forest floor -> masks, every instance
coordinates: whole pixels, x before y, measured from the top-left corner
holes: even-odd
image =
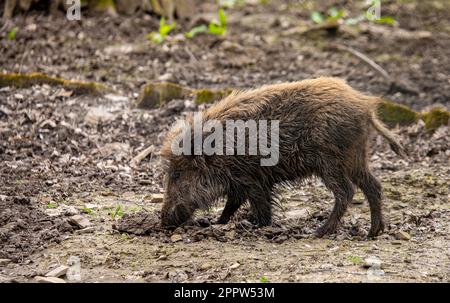
[[[286,5],[250,5],[229,11],[228,33],[223,37],[200,35],[190,40],[176,33],[161,46],[148,42],[144,36],[158,27],[158,18],[154,16],[115,17],[83,16],[82,22],[68,22],[62,15],[57,18],[35,13],[16,17],[4,25],[0,34],[0,71],[22,73],[39,72],[64,78],[100,82],[112,90],[103,96],[80,95],[58,86],[38,85],[27,88],[2,87],[0,94],[0,282],[28,282],[75,257],[80,259],[81,275],[79,281],[193,282],[218,281],[283,281],[392,282],[403,281],[450,282],[450,201],[449,126],[443,126],[432,132],[426,131],[422,122],[394,129],[411,155],[407,160],[398,158],[380,137],[372,137],[371,166],[384,188],[384,213],[388,222],[386,232],[373,241],[366,238],[370,222],[368,205],[359,191],[337,233],[321,239],[314,237],[314,231],[326,218],[335,201],[319,180],[311,180],[292,189],[282,189],[282,209],[276,209],[273,226],[258,229],[248,221],[246,209],[241,209],[231,223],[222,226],[213,224],[223,205],[198,214],[193,222],[174,231],[161,230],[158,226],[163,173],[161,162],[155,151],[136,166],[130,162],[140,152],[152,145],[158,151],[165,133],[177,118],[205,107],[190,100],[174,100],[159,109],[141,110],[133,106],[142,85],[151,80],[169,81],[196,88],[250,88],[264,84],[305,79],[325,75],[345,78],[355,88],[411,107],[420,111],[432,106],[450,106],[450,42],[449,11],[445,1],[430,1],[431,6],[409,1],[385,4],[382,13],[394,16],[398,23],[394,26],[366,22],[353,26],[341,26],[337,34],[322,30],[304,32],[305,28],[313,26],[310,17],[313,1],[302,1],[306,7],[280,0]],[[344,45],[361,51],[383,66],[390,75],[411,89],[390,91],[385,79],[351,54],[330,49],[331,44]],[[376,258],[382,266],[363,266],[368,257]],[[14,27],[18,29],[15,39],[8,38],[7,31]],[[345,7],[351,15],[362,9],[354,5]],[[88,222],[75,223],[74,215],[80,215]],[[189,27],[188,23],[179,22],[179,28]]]

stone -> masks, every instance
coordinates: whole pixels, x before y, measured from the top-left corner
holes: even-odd
[[[378,258],[374,256],[367,257],[369,258],[364,259],[363,267],[365,268],[380,269],[381,269],[382,263],[382,261]]]
[[[86,228],[91,226],[91,222],[86,218],[80,215],[76,215],[69,218],[69,223],[72,223],[70,224],[75,225],[82,229]]]
[[[149,83],[142,87],[139,97],[136,104],[136,107],[142,109],[152,109],[157,108],[166,103],[172,100],[179,99],[183,99],[188,96],[191,92],[191,90],[174,83],[166,82],[159,83]]]
[[[61,265],[52,270],[45,275],[47,277],[58,277],[58,278],[63,276],[66,275],[67,271],[68,271],[69,267],[64,265]]]
[[[96,229],[92,226],[88,227],[86,227],[86,228],[75,231],[76,234],[82,234],[93,233],[95,230]]]
[[[47,277],[37,276],[34,278],[36,282],[41,283],[67,283],[66,281],[60,278],[54,277]]]
[[[182,236],[178,234],[173,234],[170,238],[173,243],[177,242],[182,241]]]
[[[114,120],[116,116],[110,112],[105,108],[99,107],[95,108],[91,108],[87,113],[85,117],[85,122],[92,125],[96,125],[103,122],[106,122]]]
[[[233,264],[228,268],[231,269],[235,269],[241,266],[241,264],[239,263],[235,263]]]
[[[106,94],[104,97],[109,100],[113,102],[118,102],[127,103],[129,102],[129,98],[125,96],[118,95],[112,94]]]
[[[212,268],[214,266],[210,263],[209,262],[202,264],[200,267],[201,270],[207,270]]]
[[[0,266],[4,266],[12,262],[11,261],[10,259],[9,259],[0,259]]]
[[[301,219],[306,219],[310,216],[310,212],[309,209],[305,208],[301,209],[299,209],[286,212],[286,217],[290,219],[300,220]]]
[[[411,239],[411,235],[409,233],[402,231],[400,231],[396,233],[395,236],[396,239],[399,240],[409,241]]]
[[[164,195],[162,194],[152,194],[151,197],[150,202],[153,203],[162,203],[164,200]]]

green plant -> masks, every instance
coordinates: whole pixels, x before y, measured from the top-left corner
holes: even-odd
[[[344,18],[346,12],[342,9],[338,9],[334,7],[331,7],[327,12],[327,17],[325,18],[320,12],[316,11],[312,12],[311,17],[312,20],[316,23],[323,23],[324,21],[331,22],[335,22],[340,20]]]
[[[393,17],[389,16],[384,16],[380,17],[381,18],[375,20],[376,23],[392,25],[394,25],[396,21]]]
[[[176,21],[171,24],[167,24],[164,17],[163,16],[160,20],[159,28],[159,32],[152,32],[145,37],[155,43],[159,44],[165,41],[165,40],[168,35],[176,26]]]
[[[358,256],[350,256],[349,255],[348,260],[356,265],[358,265],[362,263],[362,258]]]
[[[260,278],[260,282],[263,283],[268,283],[269,281],[267,277],[263,276]]]
[[[313,11],[311,14],[311,18],[315,23],[320,24],[324,22],[337,22],[342,20],[348,25],[354,25],[366,20],[375,22],[376,23],[383,24],[394,25],[396,21],[393,17],[389,16],[383,16],[375,20],[368,11],[355,17],[345,19],[346,13],[345,9],[338,9],[333,7],[328,9],[326,17],[321,13],[317,11]]]
[[[16,39],[16,35],[18,31],[18,27],[15,27],[9,31],[8,34],[8,39],[10,40],[14,40]]]
[[[95,211],[89,208],[85,207],[82,209],[82,212],[90,215],[94,216],[96,215]]]
[[[121,217],[125,214],[124,213],[122,209],[122,205],[118,205],[114,211],[114,212],[111,213],[111,216],[113,220],[117,217]]]
[[[49,209],[53,209],[57,208],[58,204],[57,206],[57,203],[51,202],[47,204],[46,208]]]
[[[214,21],[210,22],[208,27],[209,31],[210,34],[219,35],[224,35],[226,32],[227,22],[227,18],[224,9],[220,8],[222,9],[219,9],[218,17],[218,21]]]
[[[208,27],[207,26],[203,24],[204,25],[200,25],[193,28],[188,32],[185,33],[185,37],[189,38],[193,38],[198,34],[203,33],[208,31]]]

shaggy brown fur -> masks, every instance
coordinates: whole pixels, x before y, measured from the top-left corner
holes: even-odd
[[[279,161],[277,165],[265,167],[260,165],[261,156],[222,156],[218,155],[206,156],[177,156],[171,152],[172,139],[183,130],[180,126],[175,127],[169,132],[160,154],[168,160],[167,175],[165,186],[165,200],[162,212],[162,226],[177,226],[187,221],[198,208],[207,208],[224,196],[228,199],[218,223],[226,223],[241,205],[248,201],[257,223],[262,226],[271,225],[272,207],[277,195],[274,189],[277,184],[291,184],[313,176],[320,177],[328,189],[334,193],[335,205],[328,219],[316,233],[320,236],[334,232],[354,194],[354,186],[360,187],[368,200],[371,213],[371,228],[368,236],[374,237],[382,231],[384,226],[381,208],[381,185],[368,169],[367,144],[370,129],[373,127],[388,140],[394,151],[400,155],[404,155],[403,149],[396,141],[394,137],[376,117],[377,98],[364,95],[348,86],[343,80],[332,78],[319,78],[305,81],[266,86],[255,90],[233,93],[215,105],[203,112],[203,122],[213,118],[222,122],[225,131],[225,119],[236,120],[279,120]]]

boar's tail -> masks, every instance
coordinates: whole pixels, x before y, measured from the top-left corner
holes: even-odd
[[[388,141],[391,148],[396,154],[404,158],[407,158],[407,154],[405,150],[402,145],[399,144],[394,134],[386,128],[386,127],[378,118],[375,110],[371,111],[371,116],[370,121],[373,126],[377,131],[379,133]]]

